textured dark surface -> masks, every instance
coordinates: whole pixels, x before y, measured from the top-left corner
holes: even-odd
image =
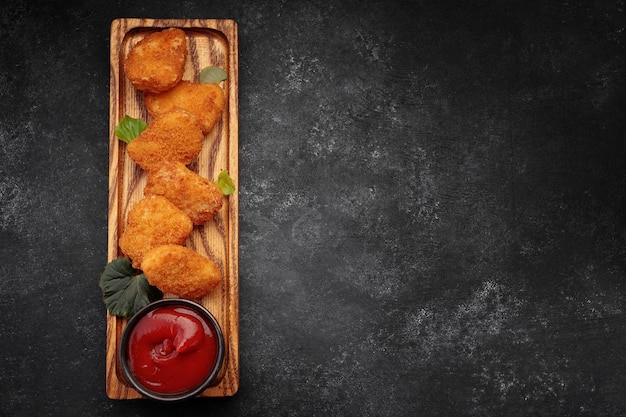
[[[41,4],[19,0],[0,5],[0,416],[149,416],[189,415],[241,416],[487,416],[626,416],[626,157],[625,18],[623,1],[571,2],[425,2],[185,1],[49,2]],[[96,282],[106,261],[107,223],[109,24],[115,17],[232,18],[240,25],[240,263],[241,387],[235,398],[193,401],[168,408],[145,401],[109,401],[104,391],[105,311]]]

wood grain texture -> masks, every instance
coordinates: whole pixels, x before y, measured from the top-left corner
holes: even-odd
[[[238,36],[236,23],[231,20],[151,19],[120,18],[111,23],[110,64],[109,193],[108,234],[108,261],[123,255],[117,245],[124,228],[128,211],[143,195],[147,175],[127,156],[125,144],[115,136],[114,128],[125,115],[150,120],[144,105],[142,93],[134,88],[124,75],[123,62],[131,47],[149,34],[170,27],[177,27],[185,31],[189,54],[183,79],[197,81],[201,69],[210,65],[222,67],[228,73],[228,79],[220,83],[226,93],[227,103],[221,120],[207,136],[201,154],[188,167],[206,178],[216,179],[220,171],[227,169],[237,188],[238,184]],[[216,317],[224,333],[226,348],[224,364],[215,384],[204,391],[200,397],[217,397],[232,396],[237,392],[239,383],[239,362],[238,211],[238,195],[237,191],[226,198],[223,206],[214,219],[201,226],[196,226],[185,245],[216,262],[224,273],[221,286],[200,301]],[[106,376],[106,392],[110,399],[133,399],[142,397],[126,383],[117,360],[117,349],[126,320],[107,315]]]

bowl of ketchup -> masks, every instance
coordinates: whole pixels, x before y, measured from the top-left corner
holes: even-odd
[[[214,382],[221,368],[224,356],[224,338],[218,322],[208,310],[198,303],[184,299],[164,299],[149,304],[134,315],[127,324],[122,334],[119,351],[120,363],[125,376],[130,385],[147,398],[163,401],[179,401],[194,397],[203,391]]]

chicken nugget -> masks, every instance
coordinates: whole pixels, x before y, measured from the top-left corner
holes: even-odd
[[[181,81],[184,71],[188,53],[184,31],[177,28],[170,28],[150,35],[140,41],[131,48],[124,65],[126,75],[136,89],[158,93],[170,89]]]
[[[168,244],[183,244],[192,232],[193,224],[187,215],[168,200],[161,196],[151,196],[138,201],[130,210],[127,217],[127,225],[119,241],[121,251],[132,260],[133,266],[140,270],[144,254],[151,249],[158,246]]]
[[[172,293],[180,297],[194,300],[198,300],[208,294],[219,285],[222,275],[219,266],[211,260],[183,246],[177,245],[165,245],[156,247],[145,254],[142,265],[144,274],[151,285],[155,286],[163,292]]]
[[[128,144],[127,151],[130,158],[142,168],[148,171],[159,167],[166,161],[179,161],[186,165],[193,161],[201,151],[204,139],[202,132],[194,122],[193,116],[185,110],[179,109],[173,109],[154,119],[142,133]]]
[[[205,135],[209,133],[221,117],[226,101],[224,92],[219,85],[212,83],[194,83],[189,81],[183,80],[170,90],[157,94],[146,93],[144,96],[144,102],[149,113],[152,117],[156,117],[161,114],[173,108],[178,107],[183,108],[195,116],[197,123]]]
[[[195,173],[179,162],[166,162],[160,168],[150,172],[144,190],[144,196],[160,195],[166,198],[189,216],[195,226],[204,223],[219,211],[223,203],[223,195],[220,188],[214,182]]]

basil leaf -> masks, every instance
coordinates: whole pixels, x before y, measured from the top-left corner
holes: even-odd
[[[201,71],[199,75],[199,79],[200,83],[214,83],[216,84],[222,81],[227,79],[227,74],[222,68],[213,66],[208,66]]]
[[[127,115],[126,115],[115,128],[115,133],[117,137],[126,143],[129,143],[143,132],[147,127],[147,123],[140,119],[133,118]]]
[[[144,274],[140,273],[132,267],[131,263],[127,258],[120,257],[107,264],[100,278],[99,285],[102,291],[104,302],[111,315],[121,316],[129,318],[142,308],[151,302],[162,298],[163,294],[159,289],[149,284]]]
[[[224,195],[230,195],[235,191],[235,187],[232,179],[229,175],[227,170],[222,170],[218,176],[216,183],[219,187]]]

